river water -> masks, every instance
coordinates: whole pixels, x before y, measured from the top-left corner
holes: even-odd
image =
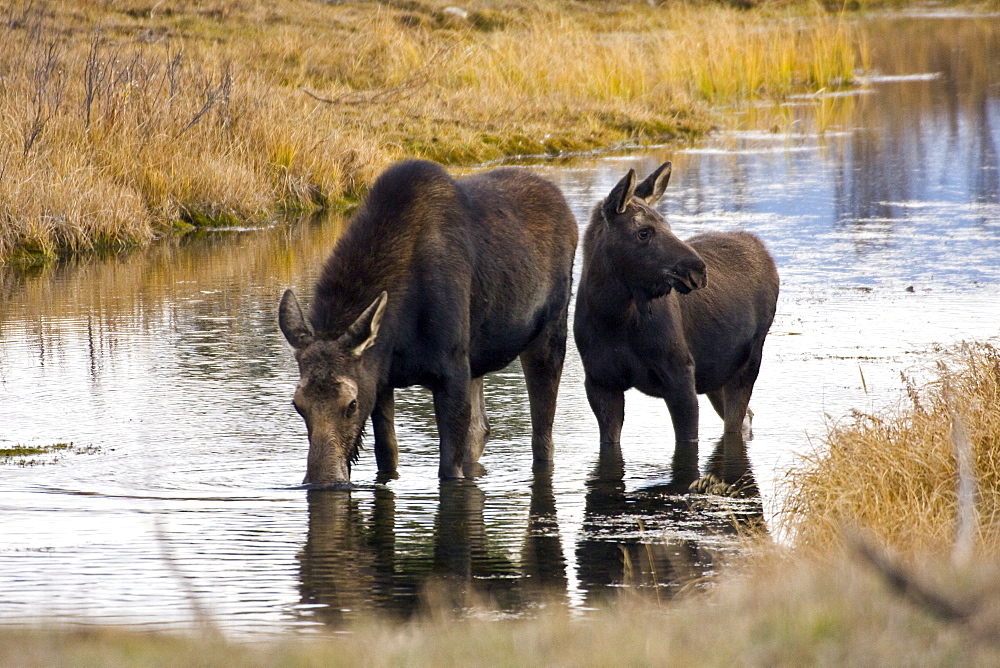
[[[557,602],[581,611],[631,586],[665,596],[710,582],[739,548],[740,532],[776,530],[783,474],[799,455],[821,447],[826,428],[856,411],[882,410],[904,395],[901,373],[918,379],[943,348],[964,340],[998,341],[1000,320],[1000,18],[947,16],[868,20],[873,67],[864,86],[850,94],[828,92],[737,113],[739,128],[692,144],[531,167],[561,185],[583,229],[590,209],[631,166],[642,175],[669,158],[675,173],[661,206],[682,238],[707,229],[746,229],[763,237],[777,260],[783,289],[753,399],[754,436],[743,449],[721,447],[722,423],[703,399],[699,471],[727,483],[691,495],[672,474],[672,431],[663,402],[629,392],[621,460],[599,461],[596,424],[584,395],[580,359],[570,343],[556,423],[556,465],[552,475],[532,475],[527,398],[517,366],[487,378],[487,403],[495,431],[482,460],[487,474],[473,481],[438,483],[435,426],[428,392],[416,388],[396,393],[401,476],[377,485],[370,444],[354,471],[351,491],[307,492],[299,488],[307,453],[304,427],[289,402],[298,372],[276,324],[276,305],[284,288],[293,286],[307,302],[320,264],[345,223],[336,217],[248,231],[218,232],[111,259],[74,261],[32,270],[0,269],[0,448],[73,443],[55,454],[0,460],[0,623],[114,623],[169,630],[207,623],[234,637],[316,632],[371,613],[406,617],[425,604],[464,606],[487,601],[498,614],[517,614]]]

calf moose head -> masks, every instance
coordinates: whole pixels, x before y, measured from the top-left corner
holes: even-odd
[[[321,485],[350,483],[350,467],[358,458],[365,424],[375,405],[377,369],[365,353],[375,342],[385,309],[387,294],[383,291],[343,334],[336,336],[315,333],[304,318],[297,299],[291,290],[286,290],[279,306],[279,325],[284,335],[293,348],[301,376],[294,395],[293,405],[305,421],[309,440],[309,452],[304,483]]]
[[[652,207],[664,194],[671,172],[671,162],[665,162],[637,186],[635,170],[630,169],[628,173],[612,190],[599,208],[605,224],[606,251],[609,259],[635,296],[649,300],[660,297],[675,289],[683,295],[707,285],[706,264],[696,251],[673,234],[667,221]]]

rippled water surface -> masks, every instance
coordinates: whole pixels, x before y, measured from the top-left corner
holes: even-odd
[[[945,346],[964,340],[997,340],[1000,312],[1000,18],[941,17],[870,22],[874,71],[861,91],[796,98],[782,106],[748,111],[744,131],[719,134],[696,145],[533,167],[562,186],[583,229],[589,210],[631,166],[645,174],[665,159],[674,161],[674,178],[661,205],[681,238],[708,229],[747,229],[763,237],[776,257],[784,285],[753,400],[754,434],[745,451],[721,444],[722,424],[706,402],[702,403],[700,471],[724,481],[742,480],[743,495],[687,494],[671,474],[672,432],[663,402],[628,393],[622,460],[598,460],[597,426],[584,395],[582,366],[571,344],[556,419],[557,460],[552,475],[532,475],[527,397],[517,365],[487,378],[487,402],[495,432],[482,461],[488,473],[473,481],[438,483],[436,436],[429,394],[419,388],[397,392],[400,478],[378,485],[370,446],[354,471],[352,491],[307,492],[297,487],[305,468],[305,429],[288,402],[298,373],[274,319],[283,289],[294,286],[307,301],[316,272],[344,223],[336,218],[191,239],[119,258],[0,273],[0,446],[74,444],[53,454],[0,460],[0,624],[51,619],[175,628],[206,620],[233,635],[311,632],[369,612],[407,616],[424,600],[492,600],[500,612],[521,613],[555,598],[581,610],[624,585],[655,587],[665,596],[720,569],[737,547],[738,524],[773,529],[782,472],[819,443],[829,420],[890,405],[902,395],[901,372],[915,376]]]

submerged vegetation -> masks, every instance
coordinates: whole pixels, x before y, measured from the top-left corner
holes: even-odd
[[[553,154],[702,133],[714,125],[713,107],[753,98],[770,98],[845,85],[864,62],[866,50],[851,25],[819,9],[741,11],[727,6],[596,2],[471,2],[461,11],[437,0],[397,3],[232,0],[210,3],[145,0],[38,2],[7,2],[0,19],[0,260],[38,260],[72,252],[137,245],[198,227],[262,221],[281,211],[321,208],[358,194],[391,160],[418,156],[452,164],[474,164],[520,154]]]

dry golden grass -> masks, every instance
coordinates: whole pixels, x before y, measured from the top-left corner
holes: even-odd
[[[910,403],[882,414],[856,414],[847,423],[833,427],[818,451],[808,456],[788,474],[784,491],[787,495],[784,520],[797,547],[819,555],[842,543],[844,529],[862,528],[874,534],[879,541],[907,555],[947,554],[955,547],[959,525],[959,483],[956,442],[963,443],[962,429],[966,432],[974,460],[974,474],[964,478],[975,483],[975,508],[978,521],[966,522],[974,549],[982,555],[996,555],[1000,549],[1000,351],[990,345],[966,345],[940,362],[936,369],[937,378],[918,392],[908,381]]]
[[[0,259],[47,257],[94,248],[142,244],[188,226],[262,220],[284,210],[313,209],[358,193],[391,161],[414,155],[453,164],[474,164],[516,154],[544,154],[703,132],[713,125],[712,106],[843,84],[863,59],[865,48],[849,24],[815,9],[794,18],[763,11],[745,12],[718,6],[649,6],[645,3],[484,1],[470,3],[465,20],[444,12],[444,0],[398,3],[226,0],[210,3],[144,0],[36,2],[14,0],[0,15]]]

